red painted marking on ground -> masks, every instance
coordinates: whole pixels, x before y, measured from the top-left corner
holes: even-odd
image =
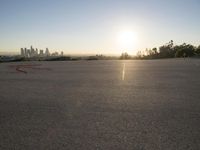
[[[27,68],[28,69],[43,70],[52,70],[49,68],[38,68],[38,66],[43,66],[40,64],[27,64],[23,65],[11,65],[8,67],[15,68],[16,71],[18,72],[27,74],[29,72],[25,70],[23,70]]]
[[[16,71],[27,74],[27,71],[21,70],[21,69],[20,65],[19,67],[16,67]]]
[[[28,67],[41,66],[41,64],[25,64],[23,65],[11,65],[8,67],[20,67],[18,66],[23,67]]]
[[[38,68],[32,67],[31,69],[44,70],[52,70],[49,68]]]

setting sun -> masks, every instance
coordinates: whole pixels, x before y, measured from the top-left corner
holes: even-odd
[[[136,32],[135,32],[131,30],[125,30],[120,32],[119,32],[118,36],[118,40],[119,46],[121,50],[121,51],[125,52],[125,51],[131,54],[135,54],[136,50],[136,45],[138,40],[138,36],[137,36]]]

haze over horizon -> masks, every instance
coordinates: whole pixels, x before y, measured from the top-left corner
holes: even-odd
[[[160,46],[173,39],[175,44],[189,43],[196,46],[200,45],[200,29],[199,31],[200,23],[199,15],[200,13],[200,1],[196,0],[168,0],[170,1],[162,0],[59,0],[61,1],[45,0],[42,1],[38,0],[20,0],[16,1],[6,0],[1,0],[0,5],[1,12],[0,16],[1,20],[0,29],[0,52],[14,53],[19,52],[21,47],[29,47],[32,45],[40,49],[44,49],[47,47],[53,51],[57,50],[62,51],[66,54],[119,54],[124,51],[133,54],[137,51]]]

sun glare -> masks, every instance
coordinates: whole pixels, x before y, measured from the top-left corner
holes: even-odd
[[[120,50],[120,51],[124,52],[128,52],[130,54],[135,54],[136,50],[136,46],[138,38],[136,32],[129,30],[125,30],[120,32],[119,33],[118,38],[118,42]]]

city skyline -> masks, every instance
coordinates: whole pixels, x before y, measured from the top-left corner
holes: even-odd
[[[160,46],[171,40],[173,40],[176,44],[189,43],[196,46],[200,45],[200,41],[199,36],[200,32],[199,28],[200,24],[199,18],[200,10],[198,9],[200,2],[197,0],[178,0],[174,1],[154,0],[145,0],[141,1],[137,0],[106,0],[97,1],[87,0],[83,1],[77,0],[73,1],[69,0],[54,1],[48,0],[41,1],[37,0],[33,1],[29,1],[21,0],[17,1],[3,0],[0,5],[2,22],[0,25],[0,52],[18,53],[20,47],[34,45],[43,49],[47,46],[51,49],[60,49],[66,54],[120,54],[125,51],[131,54],[135,54],[139,50]]]
[[[39,57],[43,57],[58,56],[63,56],[64,54],[63,50],[62,52],[61,50],[60,55],[57,51],[52,53],[51,53],[47,47],[45,50],[45,51],[42,49],[41,49],[36,48],[35,50],[31,44],[30,49],[24,48],[19,49],[21,50],[20,53],[21,56],[26,58]]]

